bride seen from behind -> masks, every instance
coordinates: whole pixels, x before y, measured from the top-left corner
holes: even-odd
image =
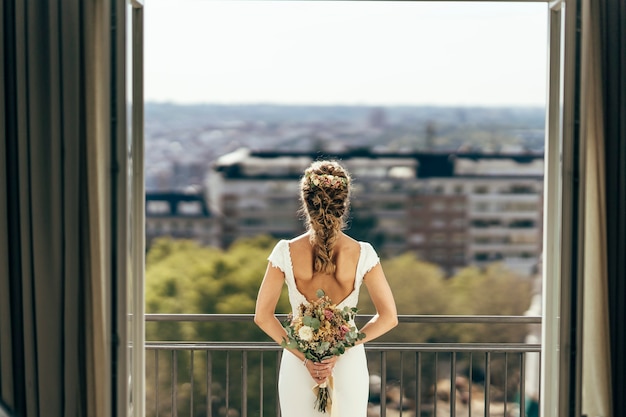
[[[335,303],[338,310],[356,308],[361,284],[365,283],[377,313],[360,331],[366,335],[339,356],[333,355],[321,361],[311,360],[299,349],[287,346],[281,360],[279,376],[279,397],[282,417],[313,417],[326,415],[315,406],[317,387],[330,385],[330,415],[344,417],[365,417],[367,412],[369,377],[363,344],[384,334],[397,325],[397,313],[394,298],[375,250],[369,243],[356,241],[343,232],[350,202],[351,179],[347,170],[336,161],[315,161],[305,171],[300,182],[300,197],[306,220],[307,232],[290,240],[280,240],[268,258],[269,262],[256,300],[255,323],[277,343],[285,345],[289,338],[286,330],[275,316],[275,310],[283,285],[287,285],[294,321],[305,307],[318,300],[319,289]]]

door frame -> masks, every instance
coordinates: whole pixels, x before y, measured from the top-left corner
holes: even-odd
[[[580,61],[580,0],[521,0],[525,2],[545,3],[548,10],[548,51],[544,190],[542,344],[540,405],[542,416],[567,416],[580,414],[581,360],[580,278],[582,271],[582,196],[580,192],[582,166],[580,151],[579,117]],[[113,254],[113,309],[114,337],[119,341],[113,357],[115,411],[119,415],[134,415],[143,417],[145,410],[144,286],[145,244],[145,212],[143,102],[143,0],[115,0],[112,16],[114,50],[112,54],[112,131],[114,136],[112,142],[113,168],[118,174],[113,182],[112,196]],[[133,112],[128,113],[128,103],[121,95],[127,96],[129,85]],[[131,65],[127,61],[127,48],[132,48]],[[130,115],[130,131],[126,114]],[[503,3],[511,0],[491,0]]]

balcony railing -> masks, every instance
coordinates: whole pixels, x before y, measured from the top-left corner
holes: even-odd
[[[460,416],[511,417],[524,416],[533,417],[538,406],[538,381],[541,345],[532,343],[397,343],[369,342],[366,346],[370,376],[370,401],[367,417],[425,417]],[[273,342],[186,342],[176,341],[160,342],[148,341],[146,345],[146,416],[157,417],[199,416],[216,417],[280,416],[277,388],[278,370],[282,349]],[[541,316],[463,316],[403,315],[399,317],[400,325],[408,323],[427,323],[442,325],[478,323],[500,325],[541,325]],[[190,314],[147,314],[147,322],[219,322],[223,323],[252,322],[252,314]],[[368,320],[369,316],[360,316],[359,320]]]

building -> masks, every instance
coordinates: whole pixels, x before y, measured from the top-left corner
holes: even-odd
[[[303,219],[299,213],[299,180],[304,170],[317,156],[309,153],[255,152],[245,149],[241,149],[217,160],[207,176],[207,187],[209,194],[209,207],[221,216],[223,246],[228,246],[235,238],[253,236],[263,233],[269,233],[278,238],[291,237],[304,231]],[[395,253],[404,249],[405,233],[405,190],[415,182],[415,160],[411,158],[386,158],[375,156],[345,153],[334,156],[344,160],[346,166],[353,176],[359,180],[355,181],[352,215],[347,227],[352,230],[360,228],[357,234],[383,237],[385,243],[383,250]]]
[[[446,188],[439,184],[432,184],[426,180],[423,187],[417,192],[408,196],[407,240],[406,241],[407,249],[417,254],[419,258],[431,261],[440,265],[450,272],[470,264],[472,259],[469,255],[469,228],[467,196],[463,194],[445,193]]]
[[[469,264],[482,266],[499,260],[519,273],[529,276],[541,253],[543,173],[542,154],[505,155],[477,154],[452,156],[432,153],[373,153],[362,149],[357,151],[334,154],[329,157],[341,160],[354,178],[351,216],[348,222],[348,231],[352,236],[373,242],[380,253],[391,256],[410,251],[425,260],[438,264],[450,273]],[[291,237],[303,231],[303,218],[299,217],[298,182],[303,171],[319,154],[284,152],[254,152],[244,148],[219,158],[208,174],[207,185],[211,209],[220,216],[222,246],[228,246],[236,238],[268,233],[278,238]]]
[[[146,192],[146,220],[145,224],[146,236],[146,246],[149,248],[153,239],[162,236],[169,236],[174,238],[194,240],[203,245],[220,246],[219,228],[215,218],[208,210],[203,193],[163,192]]]
[[[221,230],[221,246],[226,247],[239,237],[247,237],[268,233],[279,238],[294,236],[294,232],[302,229],[302,223],[297,216],[298,206],[297,196],[299,175],[308,162],[305,158],[278,157],[274,159],[252,157],[247,149],[240,149],[232,153],[222,156],[208,172],[206,186],[208,193],[209,208],[218,216]]]
[[[530,277],[542,252],[543,194],[543,159],[538,156],[531,160],[521,159],[495,158],[491,154],[482,156],[472,155],[471,159],[456,157],[452,172],[438,172],[433,176],[417,180],[421,187],[410,197],[409,234],[407,241],[409,247],[417,252],[421,257],[442,265],[450,271],[469,264],[481,266],[494,262],[501,262],[514,271]]]

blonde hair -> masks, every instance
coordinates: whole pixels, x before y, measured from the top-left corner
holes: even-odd
[[[336,161],[323,160],[314,162],[306,169],[300,183],[302,209],[306,218],[306,226],[310,234],[310,240],[313,247],[313,268],[315,272],[334,274],[336,267],[334,250],[341,230],[345,227],[345,218],[348,214],[351,180],[349,173]]]

